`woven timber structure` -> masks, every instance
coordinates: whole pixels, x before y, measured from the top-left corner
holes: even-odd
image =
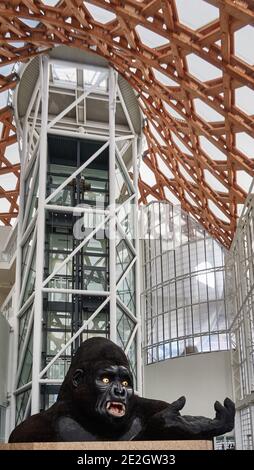
[[[126,78],[138,94],[140,105],[146,118],[144,131],[147,141],[147,148],[143,157],[143,168],[148,167],[153,174],[153,184],[149,183],[140,177],[139,186],[141,203],[145,203],[153,197],[159,200],[169,199],[172,194],[178,199],[183,209],[194,216],[215,237],[226,247],[230,246],[236,228],[238,208],[245,202],[247,191],[240,183],[237,175],[241,173],[252,179],[254,175],[254,139],[252,154],[238,146],[237,135],[241,134],[251,141],[254,129],[254,112],[242,106],[237,96],[244,86],[253,101],[254,85],[254,61],[242,57],[238,52],[237,42],[239,34],[254,34],[254,0],[185,0],[185,9],[190,9],[202,4],[206,4],[208,14],[206,23],[194,28],[189,27],[184,20],[183,0],[60,0],[0,0],[0,95],[14,89],[19,78],[15,70],[15,64],[28,61],[32,57],[58,45],[65,45],[92,51],[106,58],[113,67]],[[13,163],[8,154],[8,147],[14,145],[17,140],[12,106],[7,104],[0,111],[0,202],[5,201],[6,210],[0,213],[0,221],[6,225],[10,225],[18,213],[19,175],[19,163]],[[212,77],[193,72],[192,58],[199,62],[199,70],[213,70]],[[9,178],[13,187],[4,185],[2,175]],[[204,106],[212,112],[205,118]],[[218,185],[211,184],[216,180]]]

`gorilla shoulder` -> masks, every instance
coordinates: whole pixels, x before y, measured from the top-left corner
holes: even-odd
[[[36,414],[30,417],[23,422],[18,425],[12,432],[9,438],[9,443],[14,443],[21,442],[25,443],[30,442],[50,442],[54,441],[55,433],[52,424],[47,412],[43,413]]]

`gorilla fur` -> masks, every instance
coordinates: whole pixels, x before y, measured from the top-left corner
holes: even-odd
[[[10,435],[9,442],[40,442],[75,441],[140,440],[208,439],[232,430],[234,425],[235,408],[233,402],[227,397],[224,402],[224,406],[216,401],[214,407],[217,415],[212,419],[203,417],[181,416],[179,411],[183,408],[185,401],[184,396],[171,404],[162,401],[146,399],[135,395],[133,389],[133,381],[128,361],[123,351],[111,341],[99,337],[89,339],[82,343],[73,358],[70,368],[60,389],[56,403],[47,410],[32,416],[16,427]]]

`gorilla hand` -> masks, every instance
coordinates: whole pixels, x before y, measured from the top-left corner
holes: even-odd
[[[172,403],[171,404],[170,406],[173,408],[172,411],[174,410],[175,412],[179,414],[179,411],[185,406],[186,400],[185,396],[181,396],[180,398]]]
[[[235,408],[235,406],[233,402],[228,398],[227,397],[224,401],[224,407],[220,402],[216,401],[214,405],[214,406],[216,413],[215,419],[213,420],[216,425],[221,432],[219,433],[223,434],[232,430],[234,426]]]
[[[185,397],[180,397],[180,398],[171,404],[170,404],[163,410],[153,415],[150,419],[148,424],[142,433],[138,438],[140,440],[151,439],[149,440],[182,439],[187,439],[191,440],[200,439],[210,439],[215,436],[220,435],[232,430],[234,426],[235,407],[233,402],[228,398],[225,399],[223,407],[219,402],[215,402],[216,417],[212,419],[200,416],[181,416],[179,411],[182,409],[185,403]]]

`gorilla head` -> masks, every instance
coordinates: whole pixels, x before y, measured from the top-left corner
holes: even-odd
[[[81,344],[73,359],[69,370],[59,392],[58,401],[71,401],[82,415],[92,421],[103,424],[109,423],[109,429],[119,429],[125,427],[131,412],[133,395],[133,380],[126,355],[119,347],[109,340],[100,337],[90,339]]]

